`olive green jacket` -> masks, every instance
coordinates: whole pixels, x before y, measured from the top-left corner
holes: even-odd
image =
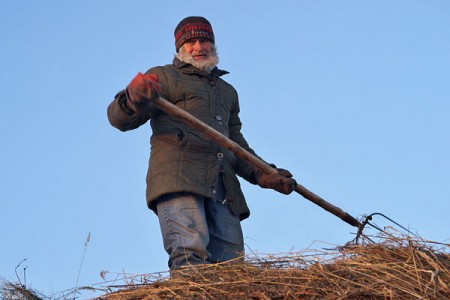
[[[236,174],[255,185],[260,172],[245,161],[237,157],[227,149],[206,138],[197,130],[151,105],[147,105],[138,112],[134,112],[127,103],[129,97],[126,89],[117,94],[114,100],[108,107],[108,116],[110,123],[121,131],[125,131],[137,128],[150,120],[152,135],[150,140],[151,148],[147,178],[147,190],[146,195],[148,207],[155,211],[155,200],[166,193],[186,192],[199,194],[211,198],[215,197],[216,181],[221,171],[226,191],[226,199],[231,211],[242,219],[247,218],[250,214]],[[163,92],[163,97],[225,135],[245,149],[256,155],[250,147],[241,132],[241,122],[239,116],[239,105],[237,92],[232,86],[219,77],[223,75],[229,73],[216,68],[209,74],[181,61],[175,58],[173,64],[151,68],[146,72],[158,75],[158,80]]]

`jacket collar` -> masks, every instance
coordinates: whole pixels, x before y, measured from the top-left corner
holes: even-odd
[[[204,71],[197,68],[193,66],[192,65],[182,61],[177,58],[173,58],[173,65],[182,72],[186,74],[194,74],[202,76],[210,77],[212,78],[221,76],[229,73],[228,71],[222,70],[215,67],[209,74]]]

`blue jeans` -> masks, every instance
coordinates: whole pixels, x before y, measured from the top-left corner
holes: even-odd
[[[216,199],[211,199],[198,195],[190,193],[177,193],[165,195],[158,200],[157,207],[158,215],[163,239],[164,247],[169,256],[169,260],[168,265],[171,270],[178,269],[183,266],[213,263],[235,259],[241,257],[244,253],[243,236],[239,216],[232,214],[227,204],[222,201],[225,197],[225,192],[222,184],[221,188],[217,188]]]

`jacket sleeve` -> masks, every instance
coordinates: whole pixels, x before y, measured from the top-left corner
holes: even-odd
[[[230,116],[229,126],[230,132],[230,139],[237,143],[246,150],[260,159],[261,159],[249,145],[241,132],[242,124],[238,114],[240,110],[238,101],[236,101],[232,109]],[[236,174],[243,178],[247,181],[253,184],[257,184],[258,179],[260,171],[254,167],[242,158],[237,157],[236,165],[235,170]]]
[[[152,104],[148,104],[144,106],[142,111],[137,112],[132,109],[127,103],[131,101],[131,100],[126,88],[117,94],[107,110],[108,119],[112,126],[122,131],[126,131],[135,129],[144,124],[151,118],[153,118],[160,110]],[[167,90],[168,83],[163,71],[163,67],[155,67],[148,70],[146,73],[152,73],[158,75],[158,83],[162,90],[162,96],[166,98],[164,90]]]
[[[117,94],[111,104],[108,106],[107,113],[110,124],[121,131],[126,131],[131,130],[137,128],[145,123],[150,119],[152,112],[150,111],[136,112],[131,109],[127,104],[127,99],[129,98],[126,88]]]

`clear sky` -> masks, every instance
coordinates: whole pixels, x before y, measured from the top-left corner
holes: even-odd
[[[357,218],[375,212],[382,212],[427,239],[440,242],[450,242],[450,138],[450,1],[383,0],[377,1],[344,0],[242,1],[128,1],[97,0],[39,1],[11,0],[0,2],[0,77],[1,91],[0,128],[1,136],[0,159],[0,277],[16,282],[15,267],[26,258],[17,270],[23,283],[25,270],[26,284],[48,295],[75,287],[88,233],[90,237],[79,278],[79,285],[90,285],[104,281],[98,273],[107,270],[106,280],[117,278],[116,273],[141,274],[167,270],[167,257],[163,249],[157,218],[145,205],[145,178],[148,161],[150,129],[148,124],[123,134],[109,125],[105,110],[118,91],[124,88],[135,75],[153,66],[171,63],[174,53],[173,29],[181,19],[190,15],[203,15],[212,22],[220,57],[219,67],[231,72],[223,78],[235,86],[240,95],[244,136],[263,159],[290,170],[299,183]],[[286,196],[241,182],[253,215],[242,223],[248,252],[275,253],[342,245],[354,238],[355,229],[297,194]],[[82,298],[91,297],[94,293],[84,292]],[[384,220],[374,219],[383,226]]]

